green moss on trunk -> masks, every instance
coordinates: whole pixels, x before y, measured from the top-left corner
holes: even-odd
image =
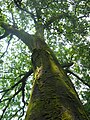
[[[25,120],[89,120],[84,112],[84,111],[80,101],[75,91],[69,82],[67,84],[67,81],[69,81],[68,75],[67,77],[63,70],[63,69],[57,66],[56,62],[53,58],[48,52],[44,50],[38,49],[39,50],[34,50],[32,57],[32,61],[34,69],[34,82],[33,87],[32,94],[28,108]]]

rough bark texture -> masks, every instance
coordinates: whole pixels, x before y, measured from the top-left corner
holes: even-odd
[[[58,67],[55,60],[53,58],[50,53],[42,49],[35,49],[33,52],[32,57],[32,61],[34,69],[34,81],[32,93],[26,116],[25,120],[89,120],[84,112],[84,111],[80,101],[74,89],[71,84],[67,83],[69,80],[68,76],[66,75],[60,66]]]
[[[83,109],[82,105],[74,88],[70,80],[61,67],[58,61],[51,50],[50,49],[41,37],[36,34],[37,35],[31,35],[27,33],[22,30],[19,30],[15,28],[12,26],[5,24],[2,22],[0,22],[1,27],[2,27],[10,34],[16,35],[19,38],[26,44],[33,53],[32,56],[32,62],[34,70],[34,82],[33,86],[32,93],[28,107],[28,109],[26,115],[25,120],[88,120],[88,119]]]

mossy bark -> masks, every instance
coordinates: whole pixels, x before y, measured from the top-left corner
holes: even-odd
[[[31,98],[30,97],[30,102],[28,106],[28,109],[26,115],[25,120],[88,120],[88,119],[84,111],[81,103],[76,93],[76,92],[70,83],[68,82],[69,80],[68,76],[66,75],[63,69],[59,66],[57,64],[55,60],[49,52],[45,50],[41,49],[36,49],[33,51],[32,58],[32,62],[34,70],[34,81]]]
[[[26,115],[25,120],[88,120],[88,119],[84,111],[81,103],[73,86],[70,80],[63,70],[60,66],[56,58],[50,49],[44,41],[42,35],[44,31],[42,33],[40,28],[36,35],[31,35],[27,33],[22,30],[19,30],[16,28],[3,22],[0,22],[1,27],[5,29],[8,33],[15,35],[23,41],[29,48],[32,53],[33,51],[32,58],[32,62],[34,69],[34,81],[32,93],[28,107],[28,109]],[[42,26],[38,26],[37,29],[38,31],[38,27],[40,27]],[[39,32],[41,32],[41,33],[40,35]]]

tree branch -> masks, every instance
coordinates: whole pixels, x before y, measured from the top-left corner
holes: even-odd
[[[9,34],[6,30],[5,32],[1,37],[0,35],[0,39],[2,39],[8,36]]]
[[[29,70],[23,78],[22,81],[22,101],[24,104],[25,106],[25,99],[24,101],[25,94],[25,90],[26,80],[33,72],[32,68],[31,70]]]
[[[20,88],[13,96],[8,99],[8,103],[7,104],[3,110],[3,112],[1,116],[0,120],[2,119],[4,114],[10,103],[13,97],[14,98],[20,91],[21,93],[21,89],[23,88]]]
[[[36,24],[36,22],[35,15],[31,12],[26,9],[24,8],[26,7],[22,8],[21,5],[21,1],[17,0],[14,0],[15,5],[21,10],[29,14]]]
[[[10,11],[12,18],[13,25],[15,28],[19,28],[18,27],[15,21],[14,16],[12,11]]]
[[[11,33],[10,38],[7,45],[5,52],[0,56],[0,59],[4,56],[7,51],[11,40],[13,36]]]
[[[86,15],[79,16],[78,19],[87,18],[90,16],[88,15],[84,14]]]
[[[66,68],[64,67],[68,68],[74,64],[72,61],[71,63],[67,63],[61,64],[61,67]]]
[[[13,114],[10,118],[10,120],[16,116],[18,112],[22,110],[24,108],[21,108],[14,113],[16,114]]]
[[[31,68],[29,71],[25,73],[24,77],[15,84],[12,86],[10,86],[12,87],[3,91],[0,91],[0,93],[5,92],[2,97],[1,96],[0,102],[3,102],[2,100],[6,93],[10,90],[14,89],[18,84],[22,82],[22,87],[23,85],[22,90],[23,90],[25,86],[24,83],[25,85],[26,80],[33,72],[33,70]],[[5,99],[4,101],[7,100],[9,99]],[[23,95],[23,97],[24,97],[24,96]]]
[[[1,116],[0,119],[1,120],[2,119],[5,112],[9,105],[11,101],[11,99],[10,99],[5,107],[2,111],[3,111]]]
[[[20,39],[28,46],[31,51],[33,50],[33,42],[35,39],[35,35],[30,34],[24,31],[25,30],[20,30],[16,28],[15,27],[10,25],[3,22],[0,22],[0,26],[6,30],[7,32],[7,33],[15,35]]]
[[[66,68],[66,72],[67,72],[73,75],[77,78],[84,84],[90,88],[90,85],[89,84],[85,82],[86,81],[82,79],[77,75],[71,71],[67,69]]]
[[[68,16],[68,14],[63,12],[64,13],[61,13],[51,16],[48,21],[47,20],[45,24],[44,25],[45,29],[46,28],[52,23],[57,20],[59,20],[63,18],[64,16],[64,18]]]
[[[7,91],[12,89],[20,83],[22,82],[22,87],[16,92],[15,93],[13,96],[7,99],[2,100],[4,101],[8,100],[8,102],[4,109],[3,108],[3,112],[1,116],[0,120],[2,119],[4,114],[10,103],[12,99],[13,98],[20,92],[23,90],[24,90],[26,79],[32,74],[33,70],[31,69],[27,72],[26,72],[25,76],[13,86],[10,88],[4,91],[8,92]],[[24,97],[23,95],[23,100],[24,104],[23,109],[23,113],[22,116],[24,114],[24,110],[25,104]],[[6,94],[5,92],[4,96]],[[2,92],[3,92],[3,91],[2,90]]]
[[[21,80],[19,80],[19,81],[8,89],[0,91],[0,93],[6,92],[13,89],[15,87],[20,83],[21,83]],[[20,75],[14,79],[14,81],[18,78],[22,76]]]

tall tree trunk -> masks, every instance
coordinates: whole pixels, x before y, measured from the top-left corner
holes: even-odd
[[[3,27],[9,34],[13,34],[15,35],[23,41],[29,48],[32,52],[32,60],[34,75],[34,82],[33,86],[32,93],[28,107],[28,109],[26,115],[25,120],[88,120],[88,119],[83,109],[83,107],[73,86],[70,80],[61,67],[58,61],[53,53],[44,41],[43,38],[37,38],[41,36],[42,35],[37,36],[33,35],[31,35],[21,30],[19,30],[10,25],[0,22],[1,27]]]
[[[53,57],[50,52],[48,52],[47,48],[46,50],[42,48],[38,49],[37,48],[33,51],[32,58],[32,62],[34,70],[34,81],[31,98],[30,97],[30,102],[28,106],[28,110],[27,111],[25,120],[88,120],[88,119],[84,111],[81,103],[76,93],[76,92],[72,86],[67,75],[65,73],[63,69],[58,65],[56,60]],[[70,82],[67,82],[68,81]]]

